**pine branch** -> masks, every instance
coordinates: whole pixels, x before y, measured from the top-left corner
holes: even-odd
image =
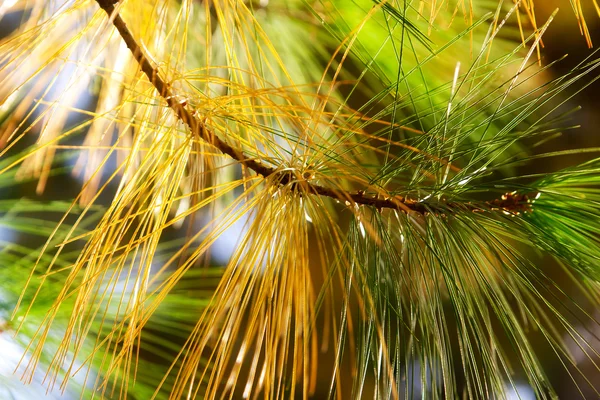
[[[33,264],[32,278],[17,315],[26,342],[23,380],[35,379],[37,368],[44,368],[49,392],[58,381],[64,389],[79,370],[88,367],[81,389],[120,398],[239,397],[303,397],[402,398],[418,392],[431,397],[504,398],[517,392],[514,382],[525,381],[539,399],[557,396],[551,377],[556,368],[541,350],[549,349],[577,385],[589,375],[571,355],[573,345],[594,356],[583,334],[589,305],[578,301],[583,294],[592,299],[599,272],[600,159],[554,173],[495,175],[500,169],[571,151],[523,156],[528,150],[551,138],[566,114],[549,116],[571,98],[576,83],[600,65],[589,59],[549,82],[541,76],[552,64],[531,71],[526,66],[547,23],[517,46],[499,37],[491,52],[491,40],[520,4],[513,5],[502,19],[505,3],[499,0],[493,19],[476,12],[452,29],[430,35],[435,46],[431,54],[407,26],[413,21],[417,33],[436,26],[399,2],[374,0],[274,1],[256,14],[254,1],[174,2],[95,0],[109,17],[90,12],[91,3],[75,3],[50,19],[31,19],[32,27],[7,40],[8,62],[0,70],[2,80],[27,62],[26,83],[69,50],[72,32],[88,42],[93,61],[76,54],[77,69],[86,72],[103,55],[101,83],[85,143],[79,147],[91,176],[84,187],[92,205],[101,202],[97,196],[121,176],[117,193],[89,230],[78,232],[88,207],[73,215],[69,204],[57,231],[28,217],[12,222],[16,230],[50,236],[41,255],[13,245],[0,253],[12,267],[5,274],[17,286],[22,267]],[[50,107],[52,124],[45,124],[31,170],[39,170],[37,158],[66,146],[57,143],[74,129],[51,141],[43,133],[61,133],[70,103],[58,100]],[[210,257],[218,239],[230,240],[228,229],[244,226],[227,258]],[[271,4],[314,15],[319,28],[270,12]],[[27,107],[36,98],[51,101],[16,78],[20,98],[8,103]],[[576,296],[554,269],[545,265],[554,256],[577,285]],[[354,215],[344,219],[320,201],[328,197],[344,204]],[[170,228],[189,221],[189,230],[178,241],[166,242]],[[109,178],[100,175],[115,152],[125,152]],[[474,200],[477,193],[517,190],[494,200]],[[18,162],[1,160],[0,179],[15,180],[5,172]],[[336,71],[328,94],[321,69]],[[24,118],[0,106],[0,129],[5,110],[17,124]],[[99,28],[113,36],[112,24],[120,34],[96,42]],[[357,110],[352,105],[355,90],[367,99]],[[190,65],[180,72],[153,58],[155,50],[168,65]],[[363,68],[359,78],[353,68],[342,68],[347,54],[349,64]],[[148,51],[136,29],[150,33]],[[79,12],[89,20],[85,28],[75,23]],[[354,84],[348,95],[333,84]],[[240,165],[248,173],[239,179],[232,174]],[[208,96],[198,104],[188,91]],[[469,43],[482,49],[469,58]],[[480,3],[482,14],[495,4]],[[70,252],[81,238],[86,246]],[[77,89],[60,96],[76,98]],[[318,91],[301,89],[318,83]],[[55,76],[50,66],[43,76]],[[185,83],[181,90],[172,77]]]
[[[305,176],[296,176],[292,173],[268,166],[260,161],[247,156],[241,149],[235,148],[219,137],[207,127],[203,121],[197,117],[195,111],[190,111],[186,102],[180,102],[167,83],[160,76],[158,69],[149,61],[124,21],[114,6],[119,0],[96,0],[100,7],[105,11],[141,68],[142,72],[147,76],[150,82],[181,122],[188,126],[193,134],[210,144],[254,172],[265,177],[274,176],[279,184],[283,186],[289,184],[296,185],[301,184],[302,190],[306,193],[328,197],[351,204],[366,205],[381,209],[387,208],[407,212],[414,212],[424,215],[431,213],[443,215],[467,211],[476,212],[499,211],[517,215],[523,212],[532,212],[532,202],[526,194],[508,193],[497,199],[485,202],[484,206],[478,205],[468,202],[443,202],[439,204],[427,204],[400,196],[388,197],[368,194],[364,191],[350,192],[338,190],[312,183]]]

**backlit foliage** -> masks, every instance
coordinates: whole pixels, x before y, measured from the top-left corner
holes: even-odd
[[[532,330],[574,375],[580,375],[562,339],[566,333],[591,358],[597,355],[569,319],[577,303],[565,299],[566,312],[553,296],[561,290],[539,255],[550,255],[594,299],[599,270],[600,177],[597,160],[560,171],[522,177],[517,167],[554,154],[534,154],[536,147],[569,127],[565,102],[597,76],[599,63],[591,56],[562,77],[552,77],[540,57],[543,34],[553,19],[538,21],[533,1],[268,0],[126,0],[118,2],[29,0],[14,2],[9,9],[23,19],[16,30],[0,42],[0,153],[4,159],[32,134],[38,139],[33,149],[0,164],[0,177],[36,179],[38,192],[44,192],[57,155],[77,149],[78,159],[71,171],[84,179],[80,195],[59,209],[65,216],[29,265],[31,276],[19,284],[27,287],[16,305],[14,329],[25,333],[30,342],[19,371],[27,382],[42,368],[49,389],[65,389],[76,375],[84,397],[113,398],[414,398],[504,398],[518,380],[525,379],[541,399],[555,394],[530,335]],[[211,255],[216,241],[235,240],[234,251],[222,266]],[[573,2],[582,33],[591,44],[580,1]],[[166,241],[167,231],[184,231],[179,242]],[[80,106],[82,94],[94,95],[93,107]],[[244,225],[239,239],[228,234],[235,225]],[[103,196],[111,198],[101,216],[98,207]],[[83,123],[68,124],[74,114],[84,115]],[[76,243],[85,243],[76,253],[68,250]]]

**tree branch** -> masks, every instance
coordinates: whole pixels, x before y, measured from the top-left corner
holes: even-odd
[[[243,151],[232,146],[217,136],[189,109],[187,104],[179,102],[167,83],[160,77],[158,69],[153,66],[142,50],[124,21],[114,7],[118,0],[96,0],[100,7],[106,12],[143,72],[160,95],[181,121],[189,127],[192,133],[231,157],[251,170],[265,178],[277,174],[279,185],[286,185],[294,182],[294,176],[264,164],[260,161],[246,156]],[[498,210],[513,214],[518,214],[522,212],[532,211],[531,201],[526,194],[508,193],[499,198],[485,203],[485,207],[463,202],[448,202],[437,204],[427,204],[405,198],[397,197],[384,198],[367,194],[363,191],[351,192],[329,188],[306,181],[302,181],[302,187],[308,193],[329,197],[340,201],[370,206],[380,209],[388,208],[407,212],[416,212],[420,214],[449,214],[449,210],[462,211],[482,212],[492,210]]]

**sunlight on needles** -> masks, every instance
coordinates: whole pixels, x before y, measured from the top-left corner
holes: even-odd
[[[598,280],[599,229],[590,221],[599,216],[597,160],[565,170],[529,177],[516,175],[515,164],[534,161],[530,147],[571,126],[552,112],[596,78],[599,63],[591,57],[560,77],[552,78],[541,61],[542,37],[552,19],[541,22],[532,0],[488,2],[347,0],[315,1],[84,0],[61,2],[16,2],[13,10],[26,12],[17,31],[0,42],[0,107],[9,117],[0,121],[0,156],[11,155],[32,132],[38,136],[36,148],[0,164],[0,178],[19,168],[17,179],[37,179],[40,193],[47,187],[55,156],[70,148],[80,150],[72,172],[82,177],[83,187],[42,249],[15,310],[31,341],[22,365],[23,380],[32,380],[38,367],[44,369],[47,388],[65,390],[74,375],[84,373],[82,395],[124,399],[138,390],[147,398],[291,398],[298,396],[409,398],[415,389],[408,382],[416,363],[422,371],[417,384],[433,398],[506,396],[523,376],[540,399],[555,395],[528,330],[532,326],[564,364],[578,370],[561,338],[561,329],[592,356],[594,350],[572,325],[568,310],[558,309],[539,285],[553,281],[524,249],[554,255],[578,279]],[[211,263],[211,247],[227,230],[244,219],[245,228],[229,261],[221,269]],[[25,324],[27,314],[35,315],[48,284],[57,281],[36,331]],[[106,209],[90,231],[80,229],[103,196],[111,197]],[[592,45],[581,2],[571,2],[583,37]],[[178,246],[164,249],[165,238],[175,226],[187,230]],[[161,308],[168,302],[181,332],[175,332]],[[146,369],[147,353],[159,348],[162,360]],[[80,98],[87,92],[95,98],[90,112]],[[188,296],[199,301],[177,312]],[[68,250],[79,241],[86,244],[75,255]],[[68,121],[75,113],[86,117],[73,125]]]

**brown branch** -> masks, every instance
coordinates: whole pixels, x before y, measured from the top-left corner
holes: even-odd
[[[254,172],[266,178],[272,175],[279,174],[278,181],[280,185],[294,184],[295,177],[289,173],[283,173],[278,169],[268,166],[257,160],[246,156],[243,151],[232,146],[217,136],[189,109],[187,104],[179,102],[167,83],[160,76],[156,67],[152,65],[133,36],[126,24],[114,7],[118,0],[96,0],[99,5],[108,15],[117,30],[138,63],[141,69],[154,87],[181,121],[188,126],[193,134],[207,142]],[[512,193],[503,195],[501,199],[486,202],[484,207],[470,203],[448,202],[437,204],[427,204],[399,197],[384,198],[367,194],[363,191],[349,192],[333,189],[312,183],[305,180],[301,183],[304,190],[308,193],[329,197],[340,201],[370,206],[380,209],[386,208],[422,214],[434,213],[439,214],[448,214],[450,210],[480,212],[491,210],[499,210],[512,214],[517,214],[521,212],[531,211],[531,202],[527,195]]]

